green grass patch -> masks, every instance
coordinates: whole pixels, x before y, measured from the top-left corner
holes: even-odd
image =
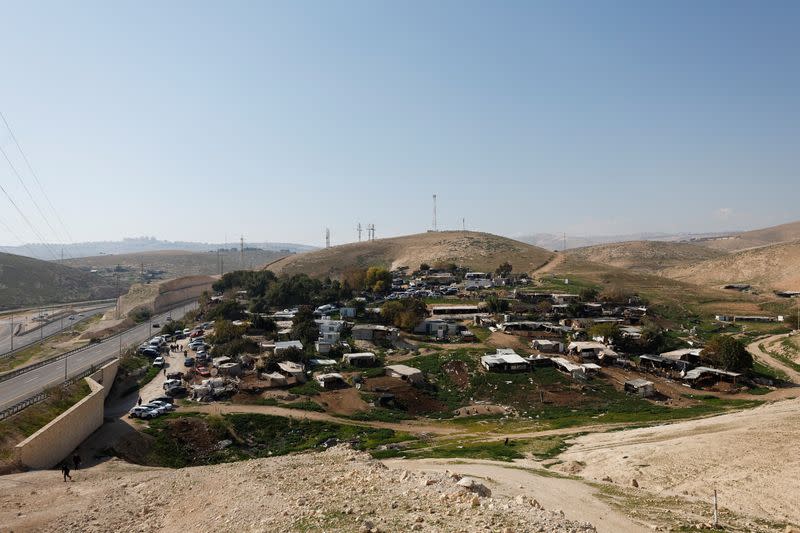
[[[289,389],[289,392],[296,395],[313,396],[319,394],[322,390],[322,389],[317,381],[312,379],[303,384],[297,385]]]
[[[410,435],[386,429],[373,428],[306,420],[299,421],[281,417],[258,414],[230,414],[219,416],[187,412],[166,416],[153,420],[145,431],[153,437],[153,444],[146,458],[146,464],[176,468],[193,465],[222,463],[251,458],[274,456],[297,452],[323,449],[323,443],[330,441],[348,442],[358,449],[372,450],[382,446],[412,440]]]
[[[323,412],[326,410],[321,406],[315,402],[308,400],[305,401],[300,401],[282,404],[281,406],[291,409],[304,410],[308,411]]]

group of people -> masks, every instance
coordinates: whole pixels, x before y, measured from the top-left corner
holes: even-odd
[[[66,460],[62,462],[61,468],[61,472],[63,476],[63,481],[65,482],[68,480],[73,481],[71,474],[70,461]],[[82,462],[80,455],[76,453],[72,458],[72,464],[74,469],[78,470]]]

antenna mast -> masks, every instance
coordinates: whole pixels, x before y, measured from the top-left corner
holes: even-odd
[[[329,228],[326,228],[326,233],[325,237],[326,241],[326,248],[330,248],[330,232]]]
[[[241,235],[240,238],[240,258],[241,268],[243,269],[245,268],[244,255],[244,246],[243,235]]]
[[[562,252],[565,251],[566,251],[566,234],[564,231],[563,236],[563,243]]]
[[[433,193],[433,230],[434,232],[438,231],[437,228],[437,195]]]
[[[360,222],[358,222],[357,225],[358,241],[359,242],[361,242],[362,228],[362,226]]]

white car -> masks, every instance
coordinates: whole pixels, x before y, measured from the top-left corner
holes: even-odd
[[[170,411],[166,408],[159,404],[153,403],[150,403],[140,406],[155,412],[159,415],[166,414]]]
[[[129,416],[132,418],[150,419],[158,416],[159,412],[155,410],[147,408],[145,405],[133,407],[129,412]]]
[[[164,390],[168,390],[172,388],[177,387],[182,385],[182,381],[178,379],[167,379],[163,384],[163,388]]]
[[[152,366],[161,367],[165,366],[165,361],[163,357],[159,356],[154,359]]]
[[[176,407],[172,404],[164,401],[158,400],[153,400],[148,403],[148,405],[154,405],[158,406],[162,408],[168,412],[174,411]]]

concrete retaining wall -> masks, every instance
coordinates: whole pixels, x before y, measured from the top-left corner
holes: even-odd
[[[59,416],[15,447],[16,458],[19,463],[30,468],[44,469],[53,467],[67,457],[82,442],[103,424],[104,402],[110,390],[117,372],[119,361],[115,359],[90,376],[85,378],[91,390],[89,394]]]

